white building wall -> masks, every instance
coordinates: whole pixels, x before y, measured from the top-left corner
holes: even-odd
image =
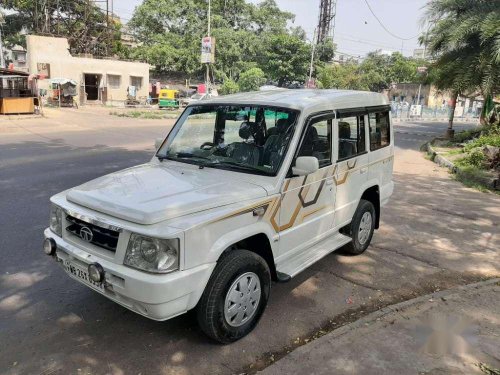
[[[30,73],[38,75],[37,63],[50,63],[50,79],[38,80],[38,86],[42,89],[49,89],[51,78],[63,78],[72,79],[78,83],[79,87],[78,92],[83,92],[84,82],[84,74],[91,74],[100,75],[99,89],[102,94],[107,91],[107,103],[117,104],[122,103],[127,99],[127,89],[132,81],[132,77],[142,77],[142,85],[137,92],[137,97],[148,97],[149,79],[149,64],[137,62],[76,57],[72,56],[69,52],[69,45],[66,38],[58,38],[34,35],[27,35],[27,60]],[[108,79],[108,75],[120,76],[119,84],[115,86],[117,79]]]

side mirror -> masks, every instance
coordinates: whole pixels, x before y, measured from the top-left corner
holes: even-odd
[[[317,158],[312,156],[301,156],[296,159],[295,166],[291,168],[293,175],[298,176],[304,176],[316,172],[319,168],[319,162]]]
[[[155,149],[158,150],[161,146],[163,142],[164,139],[162,138],[157,138],[155,141]]]

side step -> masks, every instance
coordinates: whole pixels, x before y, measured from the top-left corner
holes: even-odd
[[[353,239],[341,233],[337,233],[308,248],[301,250],[276,266],[279,280],[280,278],[279,274],[283,274],[289,277],[293,277],[317,261],[348,243]]]

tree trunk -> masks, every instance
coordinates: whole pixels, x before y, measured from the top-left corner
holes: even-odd
[[[449,116],[448,126],[445,137],[449,139],[453,138],[454,134],[453,124],[455,111],[457,101],[458,97],[458,92],[453,92],[453,95],[451,101],[451,110]]]

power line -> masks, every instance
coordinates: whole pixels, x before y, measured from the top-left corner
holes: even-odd
[[[383,29],[389,34],[394,37],[403,41],[406,41],[417,38],[420,34],[417,34],[417,35],[410,38],[403,38],[391,32],[382,22],[377,16],[374,12],[369,3],[368,0],[364,0],[371,13],[378,22]]]

